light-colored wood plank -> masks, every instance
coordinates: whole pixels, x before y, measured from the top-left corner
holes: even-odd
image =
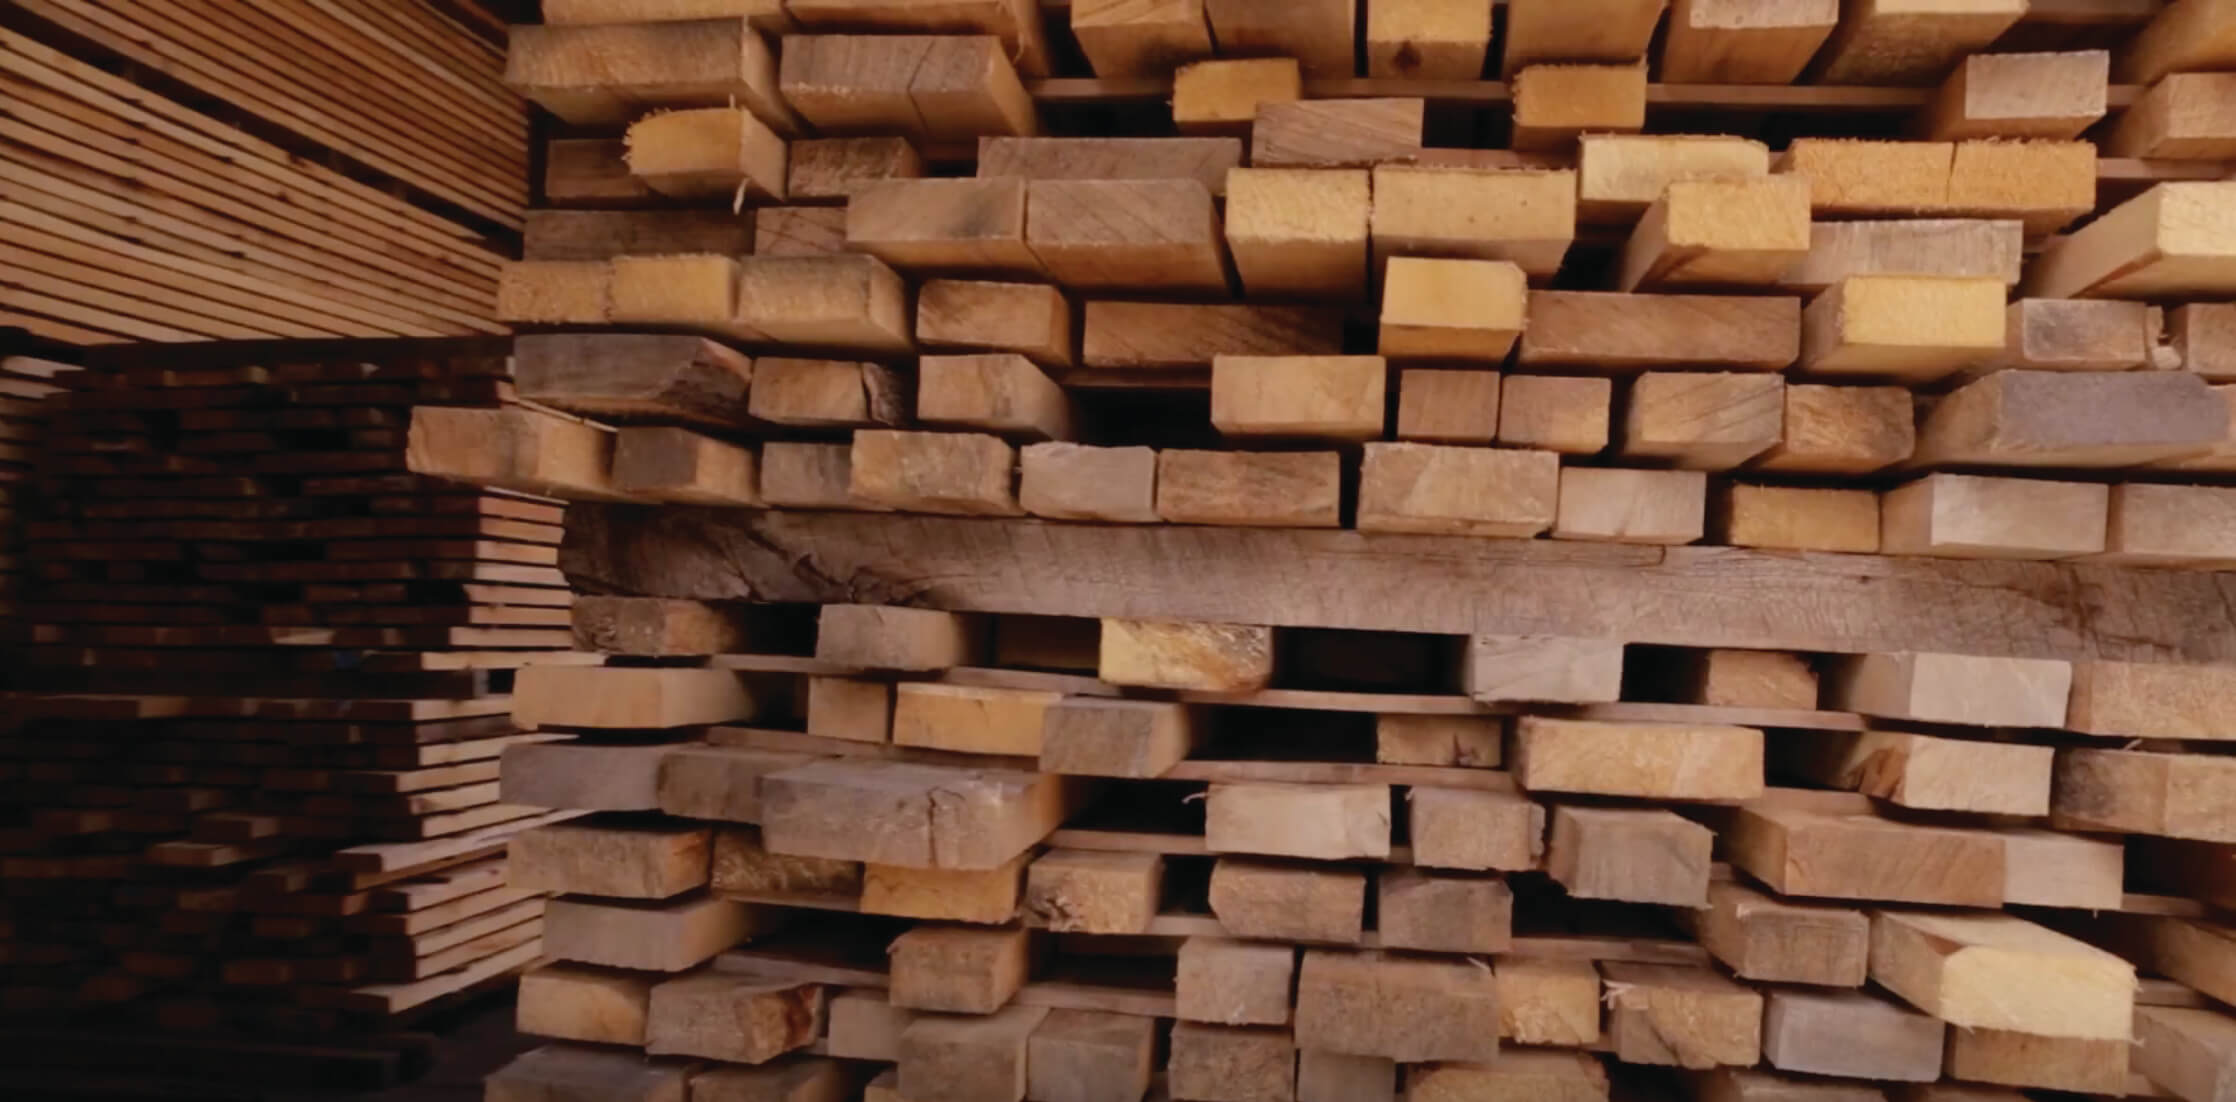
[[[1760,982],[1793,983],[1832,987],[1860,987],[1865,980],[1869,940],[1869,922],[1861,911],[1822,904],[1794,902],[1770,896],[1733,880],[1710,884],[1707,908],[1691,920],[1701,944],[1741,978]]]
[[[1220,692],[1233,692],[1263,688],[1271,678],[1273,667],[1272,631],[1268,627],[1224,624],[1162,622],[1105,618],[1103,622],[1098,676],[1114,684]]]
[[[1303,98],[1301,68],[1294,57],[1204,60],[1180,67],[1174,74],[1172,105],[1175,127],[1187,135],[1247,134],[1263,103],[1291,101]]]
[[[1835,815],[1760,804],[1738,809],[1720,836],[1731,863],[1782,895],[1995,907],[2002,899],[2005,862],[2001,839],[1991,833],[1906,824],[1864,815]]]
[[[2102,561],[2221,570],[2236,561],[2236,494],[2222,488],[2131,483],[2112,486],[2109,525]]]
[[[1564,467],[1561,471],[1557,514],[1551,533],[1556,538],[1654,544],[1683,544],[1698,541],[1704,533],[1707,502],[1707,480],[1703,472]]]
[[[2236,183],[2187,181],[2159,184],[2073,233],[2053,242],[2030,269],[2026,293],[2042,297],[2213,297],[2236,292],[2236,237],[2227,224],[2225,212]]]
[[[1932,84],[1967,56],[1986,47],[2026,13],[2025,4],[2006,0],[1972,0],[1956,5],[1923,5],[1910,0],[1875,0],[1847,13],[1827,44],[1817,64],[1817,80],[1831,84]]]
[[[1484,5],[1433,0],[1374,0],[1366,5],[1365,58],[1369,77],[1456,80],[1474,80],[1482,77],[1492,31],[1491,9]]]
[[[1299,1045],[1317,1050],[1380,1057],[1408,1063],[1437,1060],[1486,1061],[1497,1057],[1498,1014],[1495,979],[1490,971],[1468,961],[1424,956],[1385,955],[1379,952],[1307,949],[1298,976],[1295,1031]]]
[[[1382,164],[1411,162],[1417,158],[1423,145],[1424,100],[1409,98],[1272,100],[1261,103],[1251,129],[1251,164],[1263,167],[1367,168]]]
[[[1806,258],[1783,278],[1784,287],[1812,295],[1855,275],[1927,275],[1963,278],[1995,278],[2007,286],[2019,283],[2024,225],[2016,220],[1962,219],[1897,219],[1862,221],[1817,221],[1812,224],[1810,249]]]
[[[1210,879],[1208,901],[1221,927],[1233,936],[1254,939],[1333,943],[1357,943],[1361,938],[1367,879],[1360,869],[1227,857],[1216,860]]]
[[[1625,247],[1618,287],[1626,291],[1649,288],[1775,285],[1808,254],[1812,243],[1808,183],[1791,175],[1674,181],[1644,214]]]
[[[1382,356],[1219,356],[1214,359],[1211,380],[1211,423],[1229,437],[1268,437],[1341,441],[1378,439],[1384,432],[1386,363]]]
[[[1604,450],[1609,442],[1613,383],[1609,379],[1510,374],[1502,379],[1498,423],[1498,442],[1511,447],[1540,449],[1565,454],[1591,455]]]
[[[1516,781],[1526,790],[1626,796],[1663,800],[1737,800],[1758,797],[1763,791],[1763,736],[1760,730],[1740,727],[1613,723],[1525,716],[1516,720],[1512,768]]]
[[[758,506],[762,503],[758,491],[759,477],[756,456],[751,450],[682,429],[634,425],[616,433],[613,460],[613,483],[616,490],[638,500],[677,504]]]
[[[1528,297],[1525,272],[1508,261],[1392,257],[1385,268],[1377,349],[1388,358],[1477,361],[1494,367],[1504,361],[1525,326]]]
[[[1204,0],[1213,36],[1223,53],[1239,56],[1265,55],[1297,58],[1304,72],[1316,77],[1346,78],[1355,74],[1356,6],[1334,0],[1311,0],[1307,3],[1284,3],[1279,0]]]
[[[2061,829],[2110,831],[2221,842],[2236,841],[2236,819],[2226,795],[2231,776],[2236,774],[2225,759],[2215,756],[2078,748],[2058,751],[2051,824]]]
[[[1364,857],[1383,858],[1390,852],[1390,791],[1387,785],[1213,784],[1206,805],[1205,846],[1212,853],[1242,853],[1335,860]]]
[[[2139,372],[2000,370],[1960,388],[1939,401],[1921,423],[1914,463],[1925,465],[2041,466],[2063,468],[2122,467],[2200,455],[2230,435],[2227,412],[2201,377],[2185,372]]]
[[[1019,515],[1013,484],[1015,448],[998,437],[983,434],[864,430],[855,432],[851,461],[849,491],[851,496],[878,505],[905,511],[970,515]]]
[[[1776,375],[1724,372],[1687,373],[1649,371],[1632,383],[1620,452],[1624,457],[1665,460],[1683,468],[1713,470],[1731,469],[1777,445],[1782,438],[1784,381]]]
[[[1160,518],[1155,506],[1157,454],[1147,447],[1100,447],[1058,442],[1030,444],[1020,451],[1019,505],[1029,514],[1052,519],[1129,523],[1156,523]]]
[[[1427,532],[1488,536],[1527,537],[1545,531],[1555,521],[1560,467],[1556,453],[1492,448],[1463,448],[1423,443],[1366,443],[1359,490],[1358,526],[1362,531]]]
[[[1040,259],[1027,243],[1027,184],[1015,178],[892,179],[863,186],[851,195],[846,206],[846,247],[870,254],[900,269],[1000,276],[1033,276],[1043,271]]]
[[[2126,1039],[2130,1034],[2134,1002],[2134,968],[2109,953],[2010,915],[1877,911],[1872,914],[1871,979],[1920,1009],[1956,1026],[2019,1031],[2054,1037]],[[2012,998],[2023,990],[2033,997]]]
[[[1052,278],[1064,286],[1094,290],[1121,289],[1224,294],[1228,285],[1220,222],[1209,191],[1193,180],[1039,180],[1029,181],[1026,209],[1026,243]]]
[[[1541,806],[1511,793],[1414,786],[1405,804],[1414,863],[1426,867],[1478,870],[1526,870],[1535,867],[1544,847],[1545,813]]]
[[[2110,56],[2105,50],[2078,50],[2069,52],[1976,54],[1966,58],[1950,73],[1916,124],[1923,137],[1939,141],[1984,138],[2073,139],[2105,115]]]
[[[1762,1039],[1763,1057],[1772,1066],[1788,1072],[1878,1080],[1929,1082],[1940,1077],[1945,1026],[1937,1019],[1860,991],[1775,990],[1766,995]]]
[[[978,429],[1025,442],[1067,438],[1073,434],[1074,413],[1070,397],[1029,359],[1014,353],[920,356],[917,377],[917,420],[923,424],[962,429]]]
[[[1372,245],[1377,268],[1394,255],[1442,256],[1512,261],[1534,277],[1545,278],[1557,271],[1575,236],[1576,174],[1566,171],[1479,171],[1379,165],[1373,171]]]
[[[1512,77],[1514,123],[1510,145],[1517,150],[1540,151],[1567,149],[1582,133],[1634,133],[1644,128],[1647,93],[1646,71],[1642,61],[1628,64],[1529,64]]]
[[[513,697],[513,720],[525,730],[546,726],[637,729],[667,728],[729,722],[752,717],[756,707],[755,695],[740,676],[730,671],[681,668],[572,667],[531,665],[517,672]]]
[[[2105,486],[2083,483],[1936,473],[1886,492],[1882,510],[1881,542],[1887,553],[1978,558],[2059,559],[2100,552],[2105,545],[2102,533],[2109,515],[2109,491]]]
[[[1599,0],[1579,5],[1553,3],[1548,0],[1523,0],[1508,5],[1501,69],[1510,76],[1534,63],[1547,61],[1628,62],[1643,57],[1665,5],[1663,0]]]
[[[1157,453],[1157,515],[1172,523],[1284,527],[1338,527],[1340,495],[1340,456],[1334,452],[1238,452],[1168,449]]]
[[[1826,0],[1674,0],[1660,58],[1660,77],[1666,83],[1788,84],[1794,82],[1839,21],[1839,6]]]
[[[1225,239],[1246,292],[1254,296],[1357,297],[1366,287],[1371,182],[1366,171],[1259,168],[1235,168],[1226,177]]]
[[[2003,285],[1990,279],[1904,276],[1852,276],[1813,298],[1804,314],[1800,367],[1814,376],[1889,379],[1908,382],[1929,382],[1970,366],[1995,360],[2004,350]]]
[[[1523,365],[1563,365],[1596,372],[1671,366],[1778,371],[1792,364],[1801,351],[1802,307],[1799,298],[1775,296],[1652,294],[1539,290],[1529,294],[1527,326],[1521,337],[1519,359]]]
[[[1706,904],[1712,836],[1707,829],[1664,810],[1560,806],[1553,810],[1545,859],[1546,872],[1573,896],[1588,899],[1610,899],[1696,908]]]
[[[1805,745],[1780,744],[1778,760],[1800,775],[1829,786],[1856,790],[1904,807],[2040,817],[2049,813],[2052,748],[1947,738],[1909,732],[1871,731],[1856,733],[1830,733]]]
[[[2057,727],[2064,722],[2073,666],[2065,661],[1909,652],[1855,656],[1836,666],[1828,680],[1825,699],[1830,706],[1881,717],[1984,726]]]
[[[1769,149],[1757,140],[1725,136],[1585,135],[1580,142],[1577,186],[1579,218],[1588,223],[1632,223],[1677,180],[1690,178],[1760,176],[1770,172]]]
[[[1406,368],[1398,374],[1399,401],[1394,435],[1400,440],[1432,443],[1490,445],[1499,428],[1501,379],[1495,371]],[[1380,349],[1385,357],[1393,354],[1386,336]]]
[[[1609,961],[1600,967],[1610,993],[1607,1036],[1618,1060],[1627,1063],[1669,1065],[1694,1069],[1754,1065],[1762,1054],[1763,996],[1708,969]]]
[[[1164,76],[1178,66],[1212,56],[1213,46],[1202,0],[1087,0],[1072,4],[1069,26],[1097,77]]]

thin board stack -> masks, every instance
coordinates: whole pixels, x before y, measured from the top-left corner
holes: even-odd
[[[0,622],[17,617],[24,569],[22,529],[31,465],[44,429],[45,401],[75,369],[54,362],[30,357],[10,356],[0,360]]]
[[[39,508],[28,527],[19,666],[7,704],[5,831],[0,831],[0,997],[10,1050],[39,1050],[21,1028],[180,1032],[274,1042],[383,1029],[448,997],[497,986],[538,957],[543,896],[506,882],[503,839],[556,814],[499,800],[498,755],[523,739],[510,718],[513,668],[567,645],[571,596],[554,564],[562,509],[549,499],[467,488],[408,473],[404,448],[411,407],[430,401],[496,404],[510,396],[505,341],[247,347],[160,353],[79,373],[85,384],[45,399],[51,420],[35,466]]]
[[[447,16],[438,0],[183,4],[109,0],[25,0],[0,7],[0,100],[8,104],[0,164],[10,187],[0,207],[0,322],[69,345],[277,338],[432,337],[502,333],[492,314],[500,258],[513,254],[529,192],[527,105],[501,82],[502,48]]]
[[[526,409],[417,411],[415,470],[570,499],[561,564],[576,587],[575,644],[602,664],[522,670],[515,719],[567,739],[507,748],[504,799],[596,813],[514,839],[515,882],[561,894],[519,1008],[524,1031],[557,1039],[489,1080],[491,1102],[554,1098],[1043,1102],[1595,1099],[1655,1092],[1722,1102],[2007,1099],[2026,1089],[2219,1100],[2236,1059],[2226,739],[2236,646],[2220,569],[2236,563],[2229,362],[2236,349],[2236,128],[2223,111],[2236,5],[1865,5],[1539,0],[1352,3],[1122,3],[917,5],[869,0],[661,4],[546,0],[547,26],[515,28],[509,79],[578,131],[548,148],[547,196],[500,291]]]

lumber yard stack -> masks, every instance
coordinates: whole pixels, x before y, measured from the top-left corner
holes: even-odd
[[[70,366],[30,356],[0,357],[0,619],[16,617],[24,567],[21,541],[31,464],[43,434],[46,397],[61,389],[62,381],[74,371]]]
[[[527,105],[502,83],[502,28],[474,30],[455,0],[149,3],[132,0],[23,0],[0,7],[0,166],[11,186],[0,206],[0,322],[66,345],[285,338],[434,337],[503,333],[492,313],[500,259],[514,254],[530,189]]]
[[[2230,397],[2236,258],[2229,0],[2135,7],[1510,0],[1507,4],[1341,3],[638,3],[546,0],[546,25],[514,28],[508,79],[572,128],[547,149],[546,198],[501,286],[520,404],[414,413],[413,470],[563,500],[577,664],[521,669],[514,719],[558,739],[506,748],[502,799],[593,813],[512,840],[513,884],[558,893],[518,1006],[523,1031],[554,1039],[489,1080],[490,1100],[702,1098],[1077,1102],[1687,1097],[1722,1100],[2009,1099],[2037,1091],[2218,1100],[2235,1056],[2226,711],[2236,693]]]
[[[197,1054],[235,1053],[220,1075],[315,1074],[329,1065],[304,1055],[274,1062],[275,1049],[304,1045],[381,1082],[408,1070],[402,1054],[361,1038],[392,1033],[411,1017],[498,987],[540,956],[542,893],[507,883],[504,838],[567,813],[499,799],[498,755],[524,736],[510,718],[513,668],[567,646],[571,595],[555,566],[560,503],[414,476],[404,462],[409,411],[424,402],[497,403],[508,397],[506,340],[242,346],[116,355],[43,400],[50,419],[36,460],[23,585],[0,751],[0,1025],[11,1069],[135,1054],[139,1071],[163,1062],[128,1045],[178,1033]]]

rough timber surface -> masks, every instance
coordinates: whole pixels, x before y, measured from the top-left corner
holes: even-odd
[[[2061,564],[1941,560],[1687,547],[1661,548],[1348,532],[1191,527],[1111,528],[1010,520],[635,508],[571,505],[560,566],[583,591],[694,599],[896,604],[964,611],[1181,620],[1445,633],[1544,634],[1698,646],[1845,652],[1920,650],[2002,656],[2236,663],[2236,576]]]

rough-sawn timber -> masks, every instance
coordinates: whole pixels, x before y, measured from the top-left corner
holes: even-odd
[[[1168,526],[1091,526],[1008,519],[579,505],[569,508],[561,565],[580,591],[707,600],[896,604],[966,611],[1179,620],[1444,633],[1552,634],[1647,643],[1825,652],[1928,651],[1990,655],[2236,664],[2236,575],[2031,562],[1954,560],[1306,530]]]

